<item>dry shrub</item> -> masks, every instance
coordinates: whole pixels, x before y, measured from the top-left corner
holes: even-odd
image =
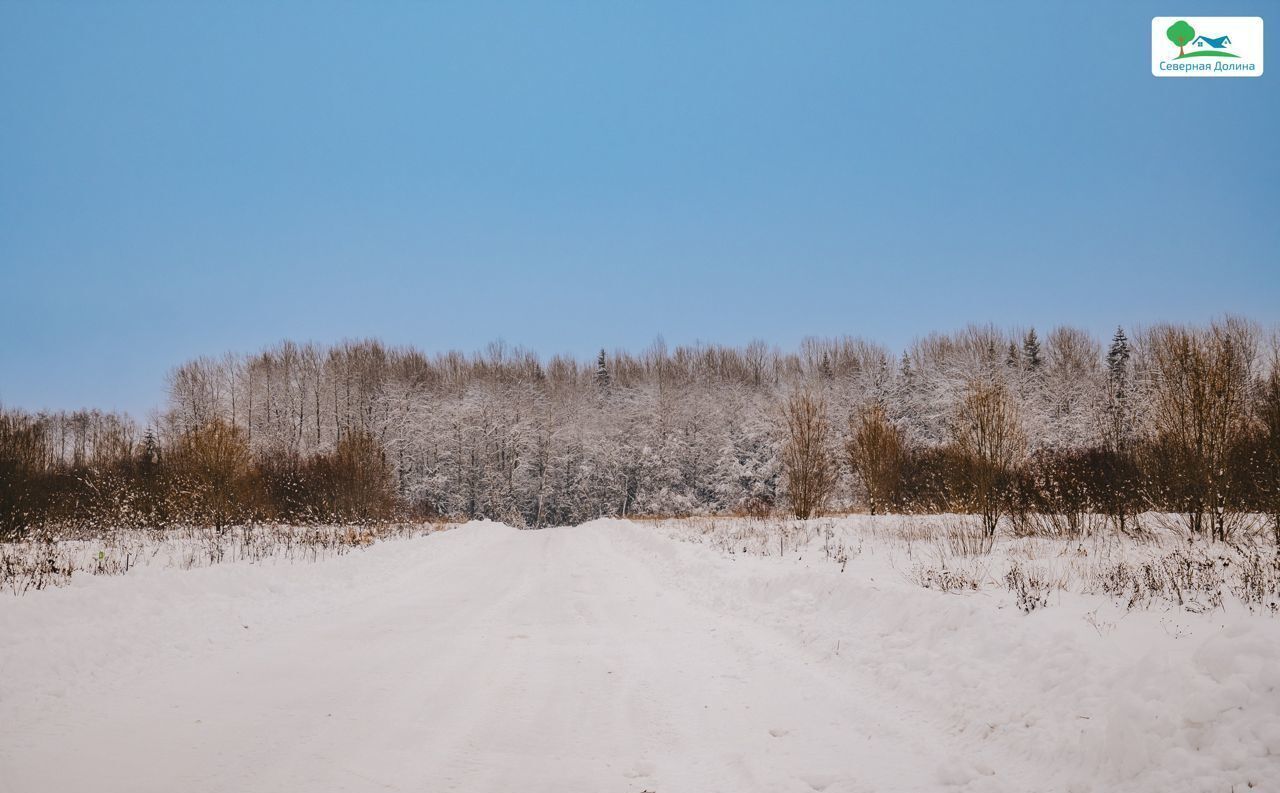
[[[123,575],[141,564],[153,563],[156,558],[166,558],[168,565],[186,569],[230,562],[258,563],[272,558],[293,561],[315,561],[370,546],[385,539],[415,537],[442,529],[447,524],[411,523],[403,524],[379,524],[364,528],[344,526],[298,526],[271,524],[254,527],[233,527],[222,531],[195,527],[160,532],[140,530],[115,531],[94,539],[0,542],[0,589],[18,594],[68,583],[74,574]]]
[[[855,418],[850,419],[850,438],[846,445],[846,454],[850,467],[861,479],[866,490],[869,511],[873,515],[898,503],[906,460],[906,444],[904,432],[891,422],[883,405],[874,403],[864,407]]]
[[[974,382],[959,405],[952,427],[955,478],[970,511],[981,516],[983,528],[989,535],[994,535],[1001,516],[1009,505],[1012,473],[1025,451],[1026,442],[1013,398],[1002,384],[997,382]]]
[[[974,571],[943,565],[938,567],[922,564],[915,564],[907,574],[908,580],[924,588],[948,592],[976,591],[980,589],[983,576]]]
[[[989,533],[980,525],[976,525],[972,522],[961,519],[951,521],[944,525],[942,536],[947,548],[952,555],[965,557],[986,556],[990,554],[994,546],[995,539],[994,535]]]
[[[835,466],[829,447],[829,427],[824,400],[808,392],[800,392],[792,395],[783,408],[787,434],[782,453],[782,464],[794,515],[800,519],[807,519],[819,513],[830,497],[836,478]]]
[[[249,517],[254,499],[255,482],[252,473],[250,449],[247,437],[239,427],[219,419],[214,419],[182,435],[172,455],[172,460],[180,486],[180,500],[188,517],[222,530]]]
[[[742,516],[758,520],[764,520],[768,518],[772,515],[774,507],[773,500],[767,497],[757,495],[750,498],[745,501],[742,507]]]
[[[1104,567],[1097,572],[1093,585],[1102,592],[1125,603],[1127,609],[1146,608],[1156,601],[1171,602],[1197,613],[1221,607],[1226,580],[1226,570],[1231,564],[1224,555],[1210,556],[1202,550],[1195,547],[1180,549],[1146,561],[1137,563],[1122,561]]]
[[[1047,606],[1049,594],[1056,588],[1061,588],[1061,582],[1053,582],[1046,570],[1040,567],[1015,561],[1006,573],[1005,580],[1006,588],[1015,595],[1017,605],[1023,612],[1028,614],[1037,609]]]
[[[1233,517],[1242,511],[1240,479],[1233,457],[1249,432],[1251,390],[1254,384],[1253,366],[1256,355],[1256,330],[1247,322],[1229,317],[1202,331],[1172,326],[1159,326],[1150,332],[1148,341],[1154,378],[1151,406],[1155,431],[1148,462],[1161,493],[1184,516],[1186,527],[1192,535],[1205,534],[1220,542],[1232,535]]]
[[[0,544],[0,588],[9,589],[15,595],[25,594],[28,590],[40,590],[48,587],[65,585],[73,574],[73,565],[58,550],[54,544],[16,543],[12,544]]]
[[[1269,554],[1258,548],[1252,548],[1242,553],[1232,569],[1232,574],[1228,578],[1228,585],[1234,595],[1252,610],[1262,610],[1273,615],[1280,614],[1280,548]]]

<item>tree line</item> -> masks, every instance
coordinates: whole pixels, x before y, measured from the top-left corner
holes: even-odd
[[[603,351],[592,361],[540,356],[496,342],[474,356],[451,352],[433,356],[368,340],[328,346],[284,342],[254,354],[195,359],[171,371],[168,404],[143,425],[119,413],[0,411],[0,531],[11,536],[34,530],[197,524],[220,527],[261,521],[340,522],[483,517],[536,528],[604,516],[791,513],[802,518],[833,510],[969,513],[990,534],[1001,524],[1025,532],[1079,533],[1104,520],[1122,531],[1136,531],[1136,516],[1152,511],[1176,514],[1186,531],[1222,540],[1262,515],[1280,536],[1280,339],[1244,319],[1228,317],[1206,326],[1158,325],[1129,336],[1119,328],[1106,345],[1079,329],[1061,326],[1044,335],[979,326],[921,337],[899,354],[858,338],[809,339],[787,353],[760,341],[741,347],[705,345],[668,348],[659,340],[641,353]]]

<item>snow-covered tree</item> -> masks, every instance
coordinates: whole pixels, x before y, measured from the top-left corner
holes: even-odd
[[[1034,371],[1039,369],[1043,361],[1041,347],[1038,337],[1034,328],[1031,328],[1024,337],[1022,352],[1022,356],[1025,367],[1030,371]]]

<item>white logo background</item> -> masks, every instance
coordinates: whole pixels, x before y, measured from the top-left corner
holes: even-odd
[[[1154,17],[1152,21],[1152,75],[1159,77],[1257,77],[1263,74],[1263,20],[1259,17]],[[1239,58],[1195,57],[1178,60],[1179,49],[1167,37],[1168,28],[1181,19],[1193,27],[1196,35],[1216,38],[1229,35],[1231,44],[1225,49]],[[1189,63],[1208,67],[1208,69],[1180,70]],[[1187,53],[1204,49],[1200,47],[1193,48],[1191,42],[1184,48]],[[1235,67],[1252,63],[1254,70],[1239,70]],[[1215,64],[1221,64],[1224,68],[1231,66],[1230,70],[1215,70]],[[1175,63],[1178,69],[1170,68]]]

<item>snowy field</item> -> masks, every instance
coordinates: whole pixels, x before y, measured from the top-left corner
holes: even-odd
[[[485,522],[429,533],[343,534],[331,543],[210,542],[209,538],[63,543],[54,564],[78,570],[57,586],[0,597],[0,793],[60,791],[606,791],[663,793],[721,791],[1272,791],[1280,790],[1280,625],[1274,548],[1203,548],[1175,539],[1005,539],[979,550],[946,519],[853,518],[804,523],[701,519],[657,522],[598,521],[572,528],[525,531]],[[91,575],[94,565],[119,570],[121,552],[129,556],[127,575]]]

